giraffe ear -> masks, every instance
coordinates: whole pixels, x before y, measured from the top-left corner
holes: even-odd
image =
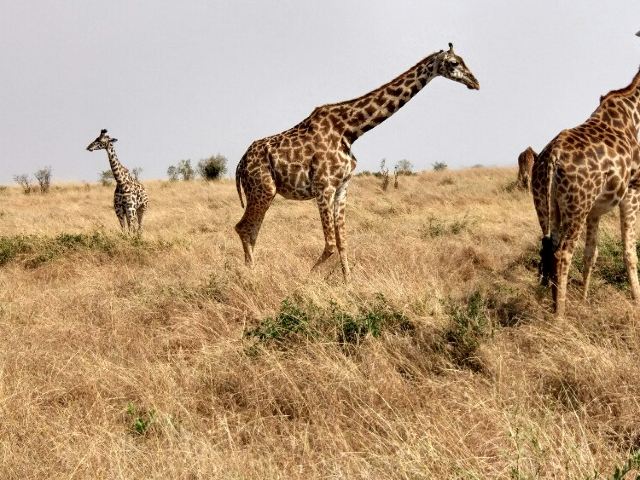
[[[112,143],[114,143],[118,141],[117,138],[111,138],[110,141]]]

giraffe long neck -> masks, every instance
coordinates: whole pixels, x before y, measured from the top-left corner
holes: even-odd
[[[422,89],[426,86],[429,81],[438,75],[438,52],[427,57],[405,72],[386,84],[358,98],[333,105],[338,115],[346,124],[345,136],[352,142],[368,131],[375,127],[394,114]]]
[[[107,152],[109,161],[114,178],[117,183],[120,184],[126,183],[129,179],[129,172],[119,161],[114,148],[111,144],[107,148]]]
[[[636,137],[640,132],[640,70],[634,77],[630,84],[622,89],[610,92],[604,96],[594,114],[615,127],[620,128],[630,127],[634,132]]]

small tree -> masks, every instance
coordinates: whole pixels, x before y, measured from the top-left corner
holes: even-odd
[[[33,189],[29,175],[25,174],[22,174],[14,176],[14,181],[20,185],[22,187],[24,194],[29,194],[31,193]]]
[[[184,181],[188,181],[192,180],[195,176],[195,171],[191,165],[191,161],[189,159],[185,160],[181,160],[178,164],[178,171],[180,175]]]
[[[409,175],[409,176],[413,174],[413,164],[409,161],[405,159],[401,160],[396,163],[396,168],[398,175]]]
[[[179,179],[179,174],[178,170],[176,166],[170,165],[167,170],[167,174],[169,178],[170,181],[178,181]]]
[[[141,167],[136,167],[131,170],[131,173],[133,177],[136,181],[138,181],[140,180],[140,176],[143,170]]]
[[[443,162],[436,162],[432,164],[434,172],[435,171],[442,171],[447,169],[447,164]]]
[[[394,168],[394,189],[398,189],[399,187],[399,180],[398,182],[399,170],[397,164]]]
[[[197,166],[198,172],[205,180],[216,180],[222,177],[227,171],[227,158],[220,154],[216,154],[208,158],[200,160]]]
[[[40,190],[43,194],[48,192],[50,188],[51,176],[51,167],[47,166],[37,171],[34,175],[39,184]]]
[[[108,169],[110,170],[105,170],[99,173],[98,178],[99,181],[102,186],[107,186],[111,185],[114,181],[114,176],[112,170]]]

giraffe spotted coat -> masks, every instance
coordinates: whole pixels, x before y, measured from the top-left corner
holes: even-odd
[[[102,149],[106,150],[113,175],[116,182],[116,186],[114,194],[114,209],[122,230],[141,234],[143,229],[143,218],[148,206],[148,196],[142,184],[132,177],[128,169],[121,164],[118,159],[113,145],[118,139],[112,138],[107,134],[107,129],[102,129],[98,137],[87,146],[87,150],[92,151]]]
[[[278,134],[253,142],[238,164],[236,172],[236,184],[243,208],[241,189],[244,189],[247,202],[244,214],[235,228],[241,239],[247,264],[253,265],[253,251],[259,230],[265,214],[276,194],[295,200],[316,199],[318,206],[325,239],[325,249],[313,267],[320,265],[338,249],[345,281],[349,276],[349,266],[346,253],[345,214],[347,187],[357,162],[351,151],[351,144],[362,135],[394,114],[436,76],[442,76],[464,84],[471,89],[479,89],[479,84],[460,56],[455,54],[451,43],[449,50],[432,54],[390,82],[367,94],[352,100],[318,107],[304,120],[290,129]]]
[[[601,103],[585,122],[574,128],[561,131],[543,150],[534,164],[532,175],[532,187],[535,206],[543,236],[540,269],[542,284],[551,282],[555,311],[559,317],[565,314],[568,273],[574,249],[582,228],[586,223],[586,238],[584,254],[583,295],[586,299],[594,264],[597,257],[597,233],[601,215],[619,205],[620,222],[624,252],[624,259],[631,286],[631,292],[636,304],[640,299],[640,287],[638,283],[635,224],[640,202],[640,149],[638,138],[640,127],[640,71],[627,87],[609,93],[601,98]]]

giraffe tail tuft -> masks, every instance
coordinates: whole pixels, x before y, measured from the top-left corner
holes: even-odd
[[[243,199],[242,194],[241,176],[242,172],[245,167],[246,153],[245,153],[238,164],[236,170],[235,181],[236,179],[236,186],[241,205],[244,210],[245,206]]]
[[[539,273],[540,283],[544,286],[548,286],[550,279],[555,282],[554,275],[554,257],[555,249],[553,244],[552,231],[552,225],[554,221],[555,210],[554,199],[554,193],[555,187],[554,182],[556,170],[556,159],[552,154],[546,153],[543,158],[546,163],[547,174],[546,183],[546,190],[547,228],[543,235],[540,253]],[[535,156],[533,160],[537,162],[539,157],[543,156],[542,152],[539,156]]]

